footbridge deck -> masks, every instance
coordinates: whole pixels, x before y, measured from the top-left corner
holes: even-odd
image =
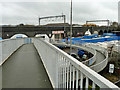
[[[2,84],[3,88],[52,88],[51,82],[50,81],[48,77],[45,69],[42,62],[40,57],[33,44],[26,44],[24,45],[17,50],[13,55],[9,57],[7,61],[3,64],[2,69]]]

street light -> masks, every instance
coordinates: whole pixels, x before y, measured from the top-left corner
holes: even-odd
[[[72,0],[71,0],[71,4],[70,17],[70,56],[72,52]]]

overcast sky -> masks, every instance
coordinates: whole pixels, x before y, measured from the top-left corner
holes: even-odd
[[[32,0],[28,2],[28,1],[21,0],[21,2],[18,2],[18,0],[14,0],[11,2],[1,0],[0,7],[0,13],[2,21],[1,20],[0,24],[10,24],[14,25],[22,23],[25,24],[32,24],[37,25],[38,23],[38,17],[53,16],[58,15],[62,15],[62,13],[66,15],[66,22],[69,23],[70,17],[70,2],[65,2],[61,0],[62,1],[57,2],[54,0],[49,1],[49,0],[42,0],[38,2],[38,0],[34,0],[35,2],[32,1]],[[95,0],[91,2],[90,0],[85,0],[77,1],[73,0],[73,23],[78,24],[83,24],[87,21],[85,20],[93,20],[108,19],[111,21],[118,21],[118,0],[96,0],[95,2]],[[42,19],[41,24],[54,23],[58,22],[61,23],[64,21],[60,19],[58,19],[54,21],[47,20],[43,20]],[[97,23],[95,24],[99,24],[101,23]],[[102,23],[105,24],[107,23]]]

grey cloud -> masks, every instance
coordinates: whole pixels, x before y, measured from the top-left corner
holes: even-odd
[[[42,17],[45,16],[55,15],[59,15],[63,13],[67,16],[67,21],[69,24],[70,12],[70,3],[68,2],[18,2],[20,3],[17,2],[13,3],[2,3],[3,9],[3,24],[17,24],[21,23],[32,24],[38,24],[38,16]],[[113,5],[109,2],[107,6],[106,3],[99,3],[81,2],[74,2],[73,5],[73,23],[85,23],[86,20],[99,19],[103,19],[118,20],[112,16],[115,15],[113,16],[117,17],[116,12],[117,14],[117,7],[115,2]],[[104,13],[104,17],[103,15]],[[110,12],[107,12],[108,11]]]

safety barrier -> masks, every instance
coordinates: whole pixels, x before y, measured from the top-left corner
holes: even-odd
[[[83,63],[88,66],[90,66],[95,63],[96,59],[96,50],[90,47],[88,47],[81,45],[77,43],[74,43],[77,45],[73,45],[72,43],[72,47],[77,48],[84,50],[93,54],[93,58],[92,56],[91,58],[87,60],[82,62]],[[60,43],[56,42],[53,43],[53,44],[61,46],[65,46],[70,47],[70,44],[61,43],[60,41]]]
[[[87,60],[82,62],[83,63],[88,66],[90,66],[95,63],[96,59],[96,50],[92,48],[83,46],[81,45],[77,46],[79,45],[72,45],[72,47],[77,48],[83,49],[84,50],[93,54],[93,58],[92,56],[91,58]],[[65,46],[69,46],[71,45],[67,45]]]
[[[58,48],[51,44],[42,40],[38,39],[33,39],[34,44],[38,52],[41,57],[42,61],[47,72],[51,82],[54,88],[74,88],[78,89],[78,87],[83,88],[88,88],[90,84],[89,81],[91,82],[92,80],[92,88],[95,89],[96,85],[100,87],[101,88],[105,88],[114,89],[118,90],[119,88],[115,85],[97,73],[91,69],[74,58]],[[85,85],[83,85],[83,80],[85,77]]]
[[[106,66],[108,62],[108,52],[103,48],[98,46],[94,46],[93,44],[93,46],[89,45],[81,45],[77,43],[75,44],[77,45],[72,45],[72,47],[76,48],[80,48],[89,52],[93,54],[94,56],[87,60],[82,62],[84,64],[88,66],[90,66],[90,68],[97,72],[99,72],[103,70]],[[101,62],[94,65],[93,65],[97,59],[96,60],[96,55],[97,51],[95,50],[98,50],[101,54],[105,56],[105,59],[101,60]],[[65,46],[71,46],[69,44]]]

